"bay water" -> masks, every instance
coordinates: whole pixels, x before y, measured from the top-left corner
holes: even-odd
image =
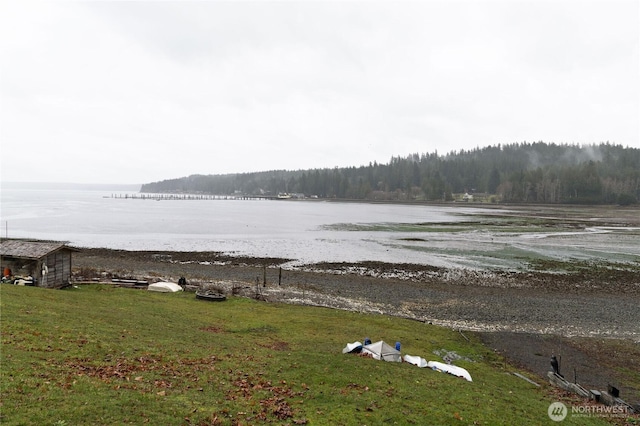
[[[370,225],[382,223],[401,223],[446,222],[464,220],[459,208],[341,202],[328,202],[316,200],[256,200],[217,199],[193,200],[157,200],[126,197],[136,193],[106,190],[14,188],[3,186],[1,193],[1,232],[3,237],[65,241],[74,246],[134,250],[192,251],[214,251],[243,256],[286,258],[303,262],[352,262],[369,260],[396,263],[433,263],[422,253],[407,249],[397,242],[414,235],[400,232],[356,231],[345,229],[352,225]]]
[[[531,259],[569,259],[637,262],[640,258],[639,232],[637,228],[567,230],[560,227],[552,232],[547,228],[535,229],[525,226],[519,230],[507,231],[474,225],[464,229],[464,222],[478,220],[480,216],[491,215],[497,217],[508,212],[480,207],[388,204],[310,200],[257,200],[213,199],[161,200],[130,198],[138,192],[106,188],[41,188],[36,185],[10,185],[3,182],[0,193],[0,235],[4,237],[64,241],[77,247],[162,251],[213,251],[239,256],[284,258],[296,263],[377,261],[398,264],[405,263],[477,269],[521,269]]]

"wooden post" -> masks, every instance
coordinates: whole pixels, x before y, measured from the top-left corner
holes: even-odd
[[[282,273],[282,269],[280,266],[279,270],[279,274],[278,283],[279,287],[281,285]]]
[[[266,279],[266,265],[267,264],[263,265],[263,287],[266,287],[267,280]]]

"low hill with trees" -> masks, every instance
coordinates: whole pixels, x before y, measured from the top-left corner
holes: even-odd
[[[436,202],[473,199],[488,202],[523,203],[636,204],[640,198],[640,149],[607,143],[586,145],[527,142],[456,151],[441,156],[436,152],[394,157],[386,164],[371,163],[367,166],[288,171],[280,170],[234,174],[195,175],[145,184],[141,188],[142,193],[194,193],[224,195],[238,194],[258,196],[273,196],[284,193],[308,197],[363,200]]]

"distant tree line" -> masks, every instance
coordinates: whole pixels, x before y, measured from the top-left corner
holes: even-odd
[[[280,170],[249,173],[216,175],[194,175],[142,185],[141,192],[154,193],[198,193],[224,195],[236,194],[253,195],[301,194],[322,198],[403,201],[452,201],[460,194],[473,195],[488,202],[528,203],[620,204],[625,205],[637,203],[640,197],[640,149],[606,143],[586,145],[525,142],[450,152],[446,155],[432,154],[412,154],[405,157],[394,157],[386,164],[371,163],[367,166],[288,171]]]

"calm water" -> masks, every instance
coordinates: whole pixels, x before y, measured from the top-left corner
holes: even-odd
[[[126,194],[122,192],[79,190],[3,189],[1,210],[2,222],[2,236],[69,241],[73,246],[141,250],[218,251],[241,255],[278,257],[309,261],[347,261],[370,260],[423,263],[427,260],[423,254],[407,252],[400,247],[394,247],[399,238],[410,236],[392,232],[356,232],[327,229],[327,225],[342,224],[370,224],[392,222],[413,223],[463,220],[458,209],[394,205],[381,205],[311,201],[227,200],[167,200],[159,201],[115,198],[111,196]]]
[[[67,241],[74,246],[137,250],[214,251],[246,256],[287,258],[305,262],[351,262],[368,260],[395,263],[411,263],[480,269],[493,268],[519,268],[528,257],[551,258],[602,259],[629,261],[637,261],[640,254],[638,233],[591,229],[586,231],[549,233],[548,229],[540,232],[495,232],[476,228],[465,231],[399,232],[393,224],[460,222],[476,219],[477,215],[496,212],[479,208],[301,201],[231,200],[165,200],[161,201],[113,198],[126,192],[103,190],[67,190],[17,189],[3,185],[1,193],[1,235],[13,238],[32,238]],[[383,230],[373,229],[373,225],[390,225]]]

